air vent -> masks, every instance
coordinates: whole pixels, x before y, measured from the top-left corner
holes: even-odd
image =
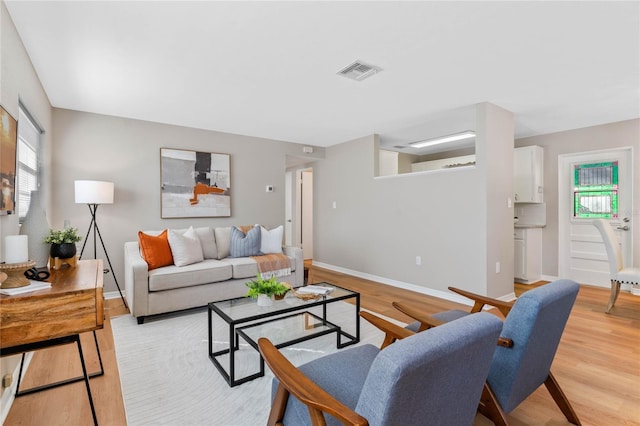
[[[392,147],[399,149],[409,148],[405,145],[396,145]]]
[[[379,67],[368,64],[361,61],[356,61],[339,71],[337,74],[357,81],[361,81],[383,70]]]

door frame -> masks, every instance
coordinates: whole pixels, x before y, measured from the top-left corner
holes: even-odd
[[[570,218],[573,194],[569,179],[571,171],[570,167],[576,163],[584,163],[592,161],[601,161],[602,156],[624,158],[628,170],[625,174],[629,197],[628,203],[629,211],[619,210],[619,217],[632,217],[632,211],[634,203],[633,196],[633,151],[631,146],[616,148],[564,154],[558,155],[558,267],[559,277],[570,277],[570,249],[571,239],[569,234],[570,230]],[[626,245],[628,249],[623,255],[624,265],[630,265],[633,258],[633,226],[630,231],[624,234],[629,240]]]

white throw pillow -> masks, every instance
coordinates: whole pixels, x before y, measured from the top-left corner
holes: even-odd
[[[175,266],[184,266],[195,263],[200,262],[204,260],[201,243],[193,227],[191,227],[183,234],[175,230],[169,230],[168,237],[169,243],[173,257]]]
[[[261,246],[260,250],[263,254],[282,253],[283,226],[281,225],[271,230],[267,230],[265,227],[261,227]]]
[[[195,232],[199,238],[202,248],[203,255],[205,259],[217,259],[217,249],[214,234],[213,228],[209,227],[198,227],[200,228],[195,228]]]
[[[215,240],[217,249],[217,259],[224,259],[230,255],[231,228],[232,227],[214,227]]]

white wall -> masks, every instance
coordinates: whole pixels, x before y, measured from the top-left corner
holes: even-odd
[[[546,227],[542,229],[542,274],[553,277],[558,275],[558,156],[563,154],[584,152],[622,147],[633,147],[633,160],[634,174],[633,181],[634,189],[633,224],[634,258],[633,265],[640,265],[640,119],[625,121],[521,139],[516,140],[516,147],[538,145],[544,147],[544,197],[547,209],[546,213],[547,221]]]
[[[375,178],[376,171],[377,136],[373,135],[327,148],[326,159],[314,164],[315,222],[314,262],[378,277],[423,288],[446,292],[450,285],[493,296],[502,296],[513,291],[513,263],[512,212],[507,208],[506,199],[512,192],[513,124],[511,114],[494,106],[486,104],[479,106],[478,122],[484,133],[477,141],[478,167]],[[496,278],[493,265],[499,260],[503,266],[502,274]],[[422,256],[422,265],[416,265],[416,256]],[[488,203],[494,197],[500,198],[500,203]]]

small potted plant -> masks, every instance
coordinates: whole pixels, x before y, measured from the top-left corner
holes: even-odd
[[[51,244],[50,255],[53,258],[67,259],[76,256],[77,250],[75,243],[81,240],[83,238],[78,233],[78,229],[69,227],[62,230],[56,230],[50,229],[49,233],[42,242],[47,244]]]
[[[249,289],[246,295],[248,297],[257,298],[257,302],[259,306],[270,306],[273,302],[273,296],[280,296],[285,294],[290,288],[278,281],[276,277],[272,277],[268,279],[264,279],[258,274],[254,280],[244,283]]]

